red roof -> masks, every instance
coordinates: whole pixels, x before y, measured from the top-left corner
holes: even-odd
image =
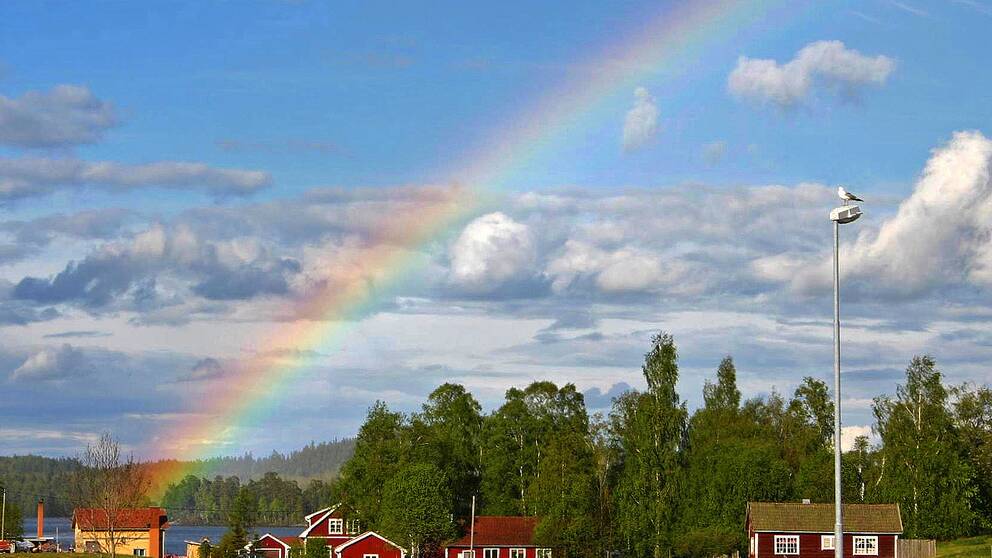
[[[474,543],[476,547],[487,546],[533,546],[533,534],[538,521],[537,517],[501,516],[476,516],[474,530]],[[469,547],[472,536],[470,532],[471,524],[465,524],[465,535],[453,542],[449,546]]]
[[[119,510],[113,522],[115,529],[141,530],[153,528],[167,528],[167,516],[164,508],[135,508]],[[109,524],[107,511],[103,509],[87,508],[78,508],[73,511],[72,525],[74,529],[78,525],[80,529],[90,531],[107,530]]]

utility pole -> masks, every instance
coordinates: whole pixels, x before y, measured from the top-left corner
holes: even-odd
[[[0,491],[2,491],[2,507],[0,507],[0,540],[5,540],[5,512],[6,492],[5,487],[0,487]]]

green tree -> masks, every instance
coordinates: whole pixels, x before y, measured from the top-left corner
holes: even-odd
[[[987,531],[992,530],[992,389],[987,386],[980,387],[966,384],[952,389],[954,400],[953,411],[955,424],[960,436],[960,442],[974,474],[976,494],[975,504],[976,510],[980,515],[981,529]]]
[[[462,385],[447,383],[440,386],[430,394],[420,413],[414,416],[411,425],[411,459],[420,462],[433,463],[443,470],[451,485],[454,498],[455,512],[457,516],[466,516],[470,513],[471,498],[479,492],[481,476],[480,450],[482,423],[481,406]]]
[[[949,408],[948,393],[933,359],[927,355],[913,358],[906,372],[906,384],[897,386],[896,398],[876,397],[874,405],[877,429],[882,442],[880,457],[882,464],[879,474],[880,496],[900,502],[906,535],[912,537],[951,538],[971,533],[975,526],[975,515],[972,508],[976,494],[972,470],[962,452],[961,443]]]
[[[383,488],[388,481],[399,469],[406,455],[404,418],[402,414],[390,411],[384,402],[378,401],[370,408],[366,420],[360,429],[353,457],[343,466],[339,485],[341,498],[350,504],[362,517],[366,524],[372,525],[377,524],[382,503]]]
[[[647,383],[646,393],[630,392],[618,399],[611,417],[623,455],[623,464],[615,492],[615,517],[622,544],[638,556],[662,557],[665,549],[672,549],[681,463],[680,453],[685,439],[687,420],[686,406],[676,391],[678,375],[677,350],[672,336],[662,333],[652,338],[652,349],[646,356],[642,371]]]
[[[24,537],[23,520],[20,508],[13,500],[7,502],[6,507],[6,511],[4,519],[4,537],[9,540]]]
[[[449,481],[444,472],[434,464],[416,463],[405,466],[389,479],[384,486],[379,525],[384,535],[395,540],[405,542],[415,556],[433,556],[444,541],[454,534],[451,518],[453,504]]]

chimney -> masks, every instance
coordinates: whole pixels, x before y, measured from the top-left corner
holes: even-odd
[[[39,539],[43,537],[44,529],[44,503],[43,499],[39,499],[37,507],[37,536]]]
[[[807,498],[803,498],[805,499],[802,499],[802,504],[807,504],[807,505],[811,503],[811,500]]]

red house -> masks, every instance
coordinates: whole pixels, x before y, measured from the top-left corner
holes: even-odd
[[[339,504],[335,506],[322,509],[306,516],[307,527],[299,534],[299,539],[303,540],[305,545],[317,543],[324,544],[330,550],[350,540],[361,532],[361,524],[356,513],[348,506]]]
[[[406,554],[405,550],[395,543],[374,532],[370,531],[353,538],[346,542],[334,547],[334,558],[405,558]]]
[[[835,549],[834,522],[834,504],[794,503],[766,503],[752,502],[747,505],[746,529],[749,541],[749,558],[833,558]],[[843,551],[845,557],[897,558],[897,541],[903,530],[898,504],[843,504]]]
[[[534,517],[496,516],[476,516],[474,524],[474,528],[469,524],[464,535],[447,546],[445,550],[445,558],[552,558],[552,549],[539,547],[534,543],[533,538],[538,519]]]
[[[290,558],[290,549],[292,545],[296,544],[300,541],[300,537],[277,537],[271,534],[267,533],[259,538],[251,547],[254,555],[269,558]]]

